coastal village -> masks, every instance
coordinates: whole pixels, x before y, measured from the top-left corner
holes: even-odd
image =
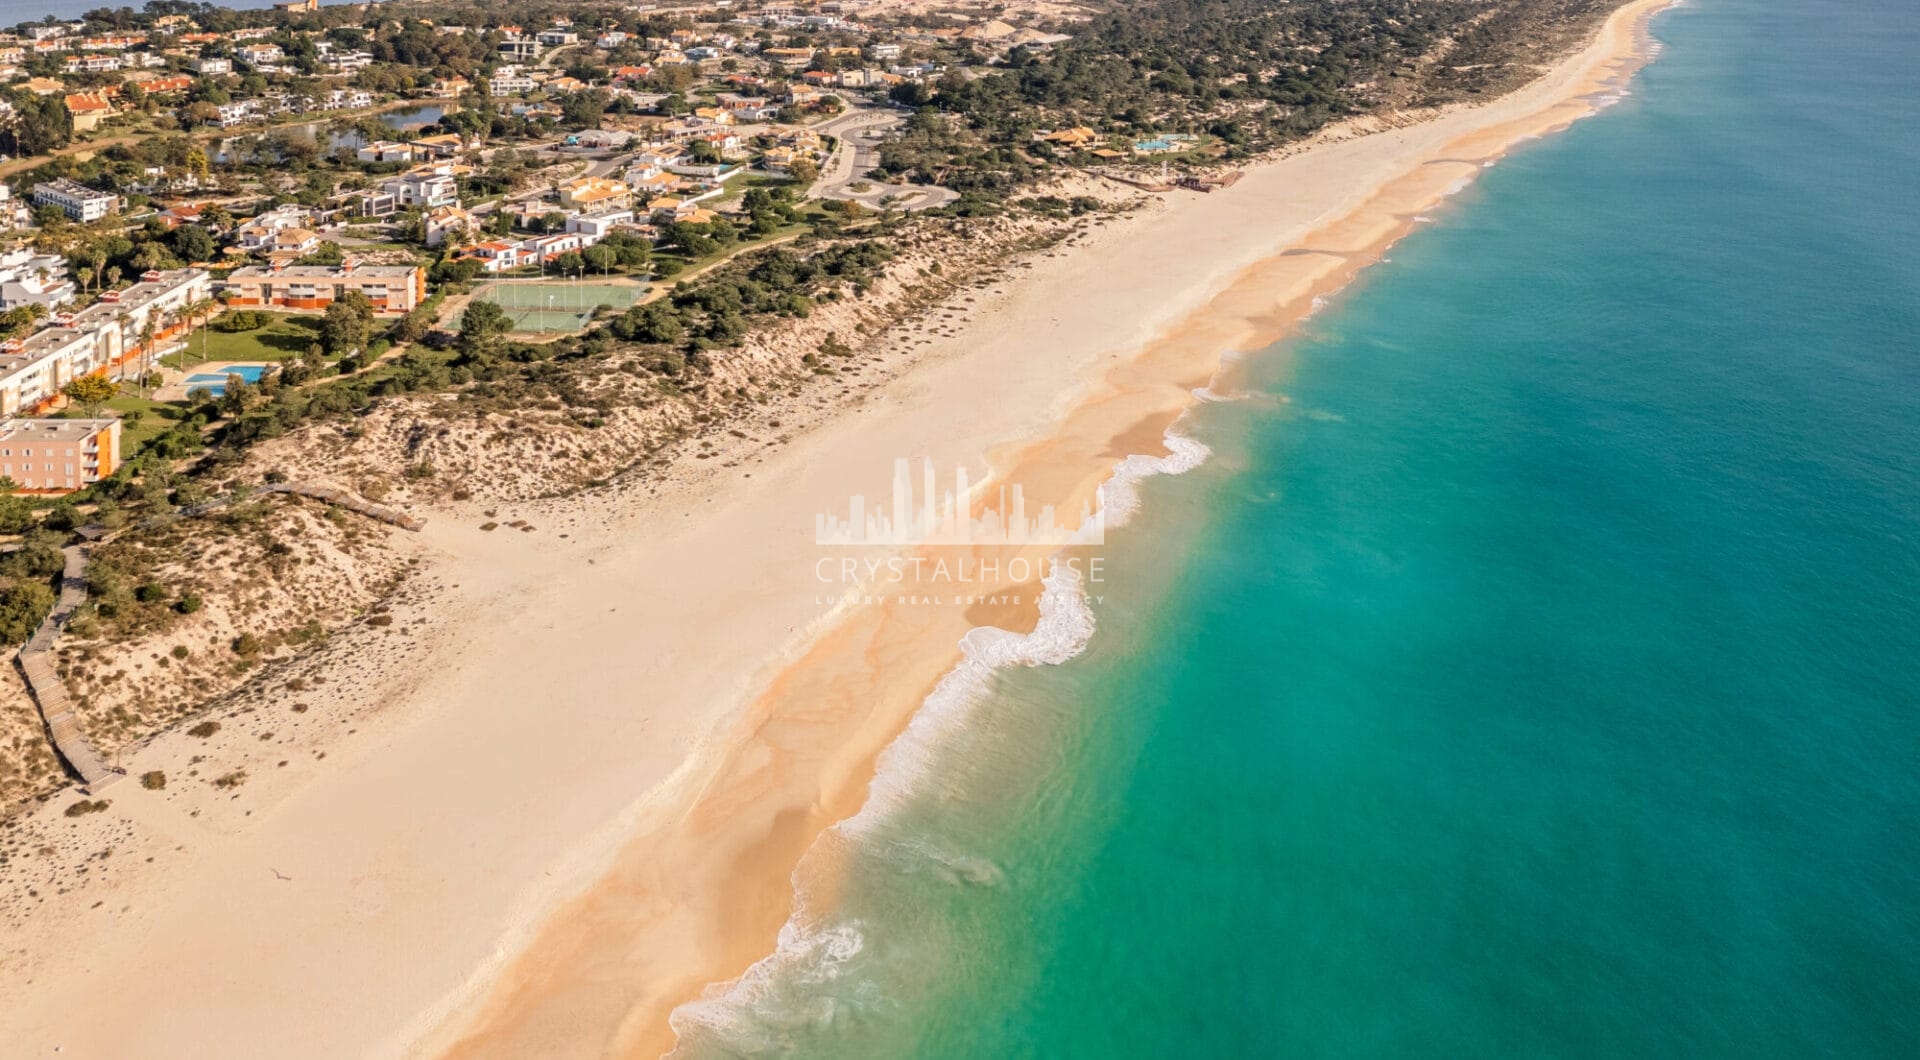
[[[558,299],[572,309],[626,306],[707,247],[714,222],[748,224],[768,192],[882,210],[924,210],[956,200],[933,171],[874,181],[860,165],[944,79],[1042,52],[1069,38],[1075,11],[1038,6],[1021,16],[1001,7],[892,7],[880,3],[714,4],[519,25],[414,20],[399,3],[353,8],[361,24],[304,25],[317,6],[295,0],[256,17],[267,24],[215,30],[179,13],[127,27],[49,20],[0,36],[0,128],[21,152],[55,142],[50,166],[1,165],[0,218],[12,229],[0,261],[0,414],[22,420],[59,414],[79,440],[77,461],[18,458],[6,473],[19,493],[59,495],[110,477],[131,447],[122,425],[127,402],[104,402],[113,414],[75,419],[75,381],[98,376],[141,393],[221,398],[229,373],[252,385],[280,359],[267,345],[223,341],[237,357],[189,366],[193,331],[271,324],[271,314],[319,314],[351,292],[377,322],[433,306],[407,339],[459,318],[442,296],[479,278],[618,277],[619,288],[519,291],[517,323],[536,334],[585,319],[536,311]],[[1190,150],[1196,137],[1176,132],[1133,141],[1076,127],[1034,132],[1035,145],[1100,165]],[[121,232],[142,235],[143,262],[88,262],[76,244]],[[432,67],[371,46],[384,26],[389,39],[437,42],[446,61]],[[328,162],[295,184],[276,170],[290,157]],[[162,159],[125,150],[129,138],[158,138]],[[338,362],[361,368],[365,350],[326,350]]]
[[[143,489],[139,512],[198,511],[209,444],[306,390],[315,409],[337,398],[342,381],[378,392],[395,375],[473,359],[478,342],[507,340],[528,351],[577,339],[594,326],[643,339],[678,328],[647,307],[746,252],[920,212],[967,215],[969,198],[930,165],[883,165],[927,100],[984,70],[1029,60],[1066,41],[1086,13],[1063,6],[718,3],[659,10],[636,6],[511,23],[492,16],[450,19],[400,3],[327,9],[296,1],[263,12],[151,13],[123,25],[49,19],[0,37],[0,143],[18,154],[0,165],[0,493],[13,495],[1,530],[24,535],[4,602],[15,643],[34,630],[99,635],[111,580],[97,564],[77,609],[57,607],[28,562],[80,527],[83,552],[128,530],[115,499]],[[1189,148],[1196,137],[1178,132],[1136,141],[1079,126],[1031,132],[1032,150],[1097,166]],[[69,748],[47,699],[66,700],[68,688],[31,688],[52,747],[21,734],[8,751],[42,765],[2,770],[9,800],[40,788],[47,767],[93,755],[83,736]],[[253,657],[237,648],[233,672],[193,679],[203,695],[244,680]],[[720,343],[739,341],[729,313],[711,321]]]

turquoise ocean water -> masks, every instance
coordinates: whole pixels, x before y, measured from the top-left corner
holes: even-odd
[[[1245,401],[1204,406],[1185,428],[1215,451],[1199,470],[1146,482],[1142,512],[1112,540],[1093,643],[1067,664],[1006,672],[986,700],[943,721],[930,748],[896,757],[882,804],[838,836],[853,869],[844,893],[808,906],[782,949],[728,999],[680,1014],[690,1054],[824,1057],[1920,1056],[1920,123],[1920,10],[1909,0],[1690,0],[1655,23],[1666,49],[1617,107],[1502,160],[1287,344],[1248,358]]]

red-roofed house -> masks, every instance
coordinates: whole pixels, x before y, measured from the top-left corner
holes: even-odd
[[[102,95],[97,93],[68,94],[65,98],[66,107],[72,116],[74,132],[79,133],[89,132],[116,113],[115,106]]]

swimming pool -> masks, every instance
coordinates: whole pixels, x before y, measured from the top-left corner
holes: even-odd
[[[189,393],[203,389],[216,398],[224,395],[224,390],[227,379],[230,375],[239,377],[248,384],[258,384],[270,367],[265,365],[233,365],[214,373],[200,373],[189,376],[184,382]]]

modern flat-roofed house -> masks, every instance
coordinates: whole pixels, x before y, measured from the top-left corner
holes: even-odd
[[[119,465],[121,453],[121,421],[115,418],[95,419],[13,419],[0,424],[0,474],[12,478],[22,492],[43,493],[67,493],[82,489],[112,474]]]
[[[84,223],[99,220],[118,210],[120,206],[119,197],[66,179],[35,184],[34,199],[36,206],[57,205],[70,219]]]
[[[66,261],[58,255],[36,254],[26,249],[15,249],[0,254],[0,312],[31,304],[53,306],[71,300],[76,292],[75,285],[66,278]]]
[[[394,195],[401,207],[418,207],[428,210],[449,205],[459,205],[457,181],[450,168],[442,166],[430,170],[409,172],[386,182],[382,189]]]
[[[278,45],[268,44],[242,46],[235,50],[235,55],[246,64],[256,68],[266,64],[279,62],[285,57],[283,51]]]
[[[226,280],[230,305],[243,308],[270,307],[289,310],[319,312],[351,290],[363,294],[379,313],[406,313],[420,304],[426,294],[426,272],[422,267],[403,265],[361,265],[350,259],[339,266],[276,265],[237,268]]]
[[[356,156],[359,161],[373,163],[410,162],[413,158],[412,148],[407,144],[385,140],[369,143],[356,149]]]

